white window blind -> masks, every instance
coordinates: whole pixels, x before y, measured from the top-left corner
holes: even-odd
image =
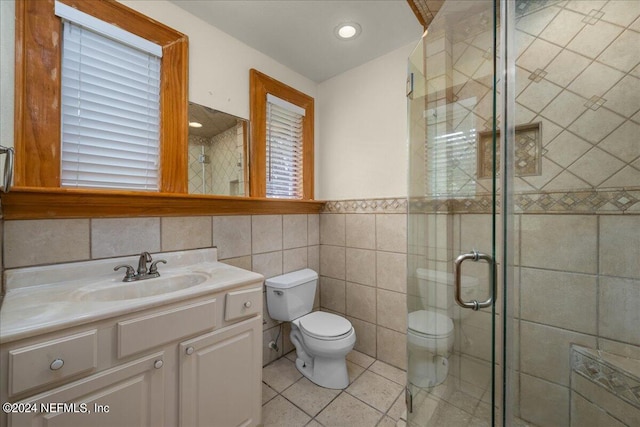
[[[64,20],[63,26],[62,73],[62,119],[61,186],[142,190],[158,190],[159,150],[159,132],[160,58],[148,50],[157,50],[139,41],[149,42],[115,27],[116,33],[108,29],[111,25],[98,20],[100,34],[88,28],[96,28],[95,22],[87,24],[79,16],[80,24]],[[65,15],[65,9],[60,13],[56,2],[56,14]]]
[[[305,114],[305,110],[293,104],[269,94],[267,94],[267,117],[266,178],[266,197],[298,199],[303,198],[303,122]]]

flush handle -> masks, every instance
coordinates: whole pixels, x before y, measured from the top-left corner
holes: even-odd
[[[471,309],[476,311],[482,308],[490,307],[495,302],[495,291],[496,287],[495,278],[496,276],[495,271],[496,267],[494,258],[489,255],[481,253],[473,249],[470,253],[459,255],[454,262],[455,299],[456,303],[463,308]],[[482,260],[487,262],[490,269],[490,295],[485,301],[481,302],[474,300],[467,302],[462,300],[461,291],[461,279],[462,263],[467,260],[471,260],[475,262]]]

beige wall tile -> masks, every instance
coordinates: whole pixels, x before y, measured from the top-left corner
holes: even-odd
[[[572,386],[575,391],[593,402],[595,402],[608,413],[613,415],[627,426],[636,426],[640,425],[640,410],[630,405],[615,395],[605,388],[573,372],[572,377]]]
[[[110,218],[106,219],[91,219],[91,249],[92,258],[102,258],[138,254],[144,251],[152,252],[156,252],[160,251],[160,218]]]
[[[540,37],[559,45],[564,46],[584,27],[584,16],[580,14],[565,10],[561,10],[551,23],[544,29],[540,35]]]
[[[521,219],[521,262],[523,266],[536,267],[594,274],[597,270],[597,220],[596,216],[576,215],[524,215]]]
[[[346,246],[355,248],[372,249],[376,249],[376,244],[375,240],[376,236],[375,231],[375,214],[346,214]]]
[[[345,314],[346,304],[346,285],[344,280],[338,280],[322,276],[320,278],[320,304],[321,308],[330,310],[341,314]]]
[[[621,215],[610,216],[602,215],[600,219],[600,273],[604,275],[629,277],[630,278],[640,279],[640,216],[636,215],[632,216],[619,216]]]
[[[376,356],[377,340],[376,325],[374,324],[351,317],[347,317],[354,327],[356,334],[356,342],[354,348],[357,351],[375,358]]]
[[[625,425],[618,421],[597,405],[587,400],[577,393],[571,393],[571,427],[599,427],[603,426],[614,427],[625,427]]]
[[[489,253],[491,247],[492,237],[492,216],[487,214],[473,214],[469,215],[460,215],[460,224],[461,230],[460,235],[461,240],[460,251],[466,253],[473,249],[483,252]]]
[[[522,302],[521,314],[523,319],[590,334],[597,334],[597,276],[524,268],[521,271],[522,278],[520,287]]]
[[[371,250],[358,249],[350,248],[346,248],[346,280],[349,281],[372,286],[375,286],[376,280],[376,252]]]
[[[568,45],[569,49],[593,59],[597,57],[624,29],[600,20],[593,25],[586,25]]]
[[[307,251],[308,255],[307,256],[308,268],[309,268],[319,273],[320,269],[320,246],[316,245],[317,246],[308,246]]]
[[[345,230],[345,214],[320,214],[320,243],[330,245],[345,246],[346,237]]]
[[[528,322],[521,322],[520,329],[520,366],[522,372],[562,385],[569,386],[570,380],[570,350],[571,344],[579,344],[594,349],[596,345],[596,337],[577,333]]]
[[[376,289],[372,287],[361,285],[355,283],[347,282],[346,285],[346,316],[354,317],[367,322],[376,323]]]
[[[308,260],[308,255],[306,246],[301,248],[291,249],[283,251],[283,273],[286,273],[303,269],[307,268]]]
[[[266,291],[266,287],[264,288],[263,297],[263,320],[267,323],[263,323],[263,331],[270,329],[278,325],[279,321],[275,320],[270,317],[268,309]]]
[[[402,214],[376,214],[376,247],[378,250],[403,253],[406,253],[407,249],[407,216]]]
[[[226,264],[230,265],[247,270],[251,271],[252,267],[252,257],[250,256],[242,256],[244,257],[228,258],[227,259],[220,261]]]
[[[402,333],[378,326],[377,329],[377,359],[401,369],[406,370],[406,334]]]
[[[377,287],[398,292],[406,293],[406,255],[402,254],[378,251],[377,254],[376,270],[377,274]]]
[[[520,406],[521,418],[540,426],[566,426],[569,422],[569,392],[568,388],[545,381],[522,373],[520,376]]]
[[[635,345],[640,345],[640,333],[638,333],[638,325],[640,325],[640,291],[640,280],[626,279],[607,277],[600,277],[599,300],[599,331],[601,336],[611,339]]]
[[[297,248],[307,246],[308,237],[307,222],[307,215],[283,215],[283,249]]]
[[[344,280],[345,278],[346,261],[345,254],[345,248],[338,246],[320,245],[320,273],[321,275]]]
[[[212,218],[213,236],[213,244],[217,246],[219,259],[223,259],[251,255],[251,216],[215,216]]]
[[[307,214],[308,225],[307,223],[308,231],[308,245],[320,245],[320,240],[319,233],[320,235],[319,224],[319,220],[320,214]]]
[[[60,220],[20,220],[4,222],[4,249],[4,267],[8,268],[83,260],[88,260],[90,256],[90,221],[86,219],[62,219]]]
[[[165,217],[161,218],[161,241],[162,251],[171,251],[211,247],[212,245],[212,217]]]
[[[640,346],[636,346],[606,339],[602,338],[598,338],[598,349],[617,355],[633,359],[640,360]]]
[[[281,250],[283,246],[282,239],[283,239],[282,216],[280,215],[253,215],[251,221],[251,234],[252,254]]]
[[[267,253],[252,255],[252,271],[262,274],[265,278],[271,278],[283,274],[283,260],[282,251],[276,251]]]
[[[407,311],[406,294],[379,289],[377,291],[377,324],[380,326],[397,331],[402,333],[406,333],[407,327]]]
[[[283,352],[281,342],[282,334],[280,334],[280,338],[278,339],[280,328],[278,325],[269,329],[263,331],[262,350],[262,355],[263,367],[268,364],[274,361],[283,355]],[[269,343],[276,340],[277,338],[278,340],[279,351],[275,351],[269,347]]]

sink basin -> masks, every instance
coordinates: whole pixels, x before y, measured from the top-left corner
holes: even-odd
[[[110,301],[127,300],[151,297],[183,290],[199,285],[210,279],[210,275],[205,273],[185,273],[183,274],[174,274],[151,279],[130,282],[110,281],[106,283],[96,284],[79,289],[73,292],[72,299],[76,301]]]

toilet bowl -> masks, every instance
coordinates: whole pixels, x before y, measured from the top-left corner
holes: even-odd
[[[321,311],[312,312],[318,276],[315,271],[308,269],[298,271],[267,279],[265,283],[267,295],[267,308],[271,319],[291,322],[290,340],[297,350],[296,367],[305,377],[316,384],[327,388],[338,389],[345,389],[349,383],[346,362],[346,354],[352,350],[356,341],[355,330],[348,320],[338,315]]]
[[[442,314],[428,310],[419,310],[408,314],[408,332],[407,336],[409,359],[409,382],[423,388],[435,386],[444,382],[448,374],[448,357],[453,347],[454,341],[454,327],[452,319]]]

